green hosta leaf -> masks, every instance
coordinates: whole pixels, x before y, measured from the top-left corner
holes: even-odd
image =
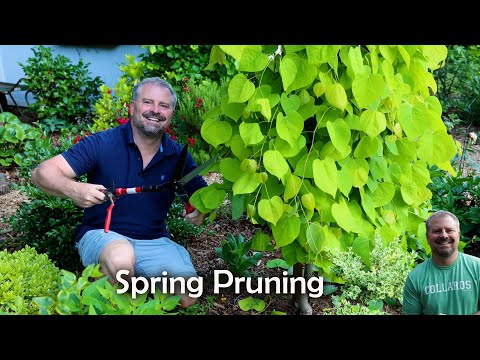
[[[282,113],[278,113],[277,120],[277,125],[276,127],[279,137],[283,139],[288,142],[291,147],[295,146],[296,143],[303,129],[304,123],[303,119],[300,114],[295,111],[291,111],[284,117]]]
[[[370,138],[374,138],[380,134],[380,133],[386,129],[386,119],[383,113],[371,110],[365,110],[360,117],[360,122],[361,130],[367,134]]]
[[[201,134],[203,139],[208,143],[215,147],[215,148],[219,145],[226,142],[231,139],[232,133],[232,128],[229,122],[224,121],[220,121],[216,119],[209,119],[204,121],[201,127]]]
[[[328,158],[324,160],[315,159],[313,162],[313,167],[314,181],[317,187],[323,191],[335,197],[337,190],[337,170],[335,161]]]
[[[263,141],[265,137],[264,136],[261,131],[260,127],[258,123],[248,123],[242,122],[239,127],[239,129],[240,135],[243,141],[246,146],[253,145],[255,145]]]
[[[284,259],[280,259],[276,258],[278,259],[273,259],[266,262],[266,267],[272,269],[277,268],[281,268],[287,270],[290,268],[290,267]]]
[[[380,183],[379,183],[377,188],[373,193],[372,198],[373,196],[373,204],[374,208],[383,206],[391,202],[395,194],[395,185],[390,182],[382,182]]]
[[[234,158],[223,158],[220,162],[220,171],[224,178],[229,181],[234,182],[236,181],[238,177],[242,174],[242,172],[240,168],[240,162],[238,159]]]
[[[267,150],[264,154],[263,158],[263,162],[266,170],[280,179],[289,171],[289,167],[285,159],[278,150]]]
[[[300,218],[293,216],[291,217],[285,217],[280,220],[276,225],[272,226],[272,232],[278,247],[282,247],[287,245],[295,240],[299,234],[300,230]],[[260,214],[260,208],[259,211]]]
[[[232,79],[229,84],[228,89],[229,103],[242,103],[247,101],[255,92],[255,85],[249,80],[248,80],[246,76],[242,74],[237,74]]]
[[[290,111],[296,111],[299,109],[300,105],[300,99],[297,95],[293,94],[289,96],[284,92],[281,96],[280,102],[284,112],[286,113]]]
[[[258,213],[260,217],[274,225],[276,225],[277,221],[280,219],[283,214],[284,210],[284,204],[282,200],[279,196],[275,196],[269,199],[261,199],[258,204]]]
[[[351,133],[349,127],[344,120],[339,118],[333,122],[329,121],[327,123],[327,129],[331,140],[336,149],[341,153],[348,152],[351,148],[349,144],[351,137]]]
[[[238,301],[238,304],[241,310],[246,311],[254,310],[258,312],[262,312],[266,307],[266,305],[265,301],[250,296],[245,298]]]
[[[232,187],[233,195],[244,194],[249,194],[254,192],[260,184],[260,182],[258,182],[253,174],[246,172],[245,172],[240,175],[235,182]]]
[[[371,105],[376,101],[381,100],[384,95],[385,89],[385,83],[381,75],[377,74],[366,76],[360,76],[355,78],[352,83],[352,92],[358,105],[359,109],[367,108]]]
[[[317,222],[312,222],[307,228],[306,232],[306,236],[307,242],[311,250],[315,255],[320,253],[322,249],[322,246],[325,240],[325,237],[323,229],[319,223]]]
[[[326,99],[328,103],[342,111],[344,111],[348,103],[348,99],[344,87],[340,83],[336,83],[331,85],[327,85],[325,95]]]
[[[221,111],[227,116],[237,122],[239,118],[240,118],[245,108],[245,103],[241,103],[229,102],[229,98],[228,95],[227,95],[222,98],[221,106]],[[206,116],[204,120],[208,119]]]

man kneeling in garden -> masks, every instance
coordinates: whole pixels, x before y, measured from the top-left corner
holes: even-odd
[[[460,226],[458,218],[453,214],[447,211],[437,211],[426,220],[426,234],[428,243],[432,251],[432,257],[417,266],[409,273],[404,287],[403,298],[403,313],[409,315],[418,315],[422,314],[429,315],[463,315],[480,314],[480,259],[471,255],[465,254],[458,251],[458,247],[460,236]]]
[[[103,230],[108,206],[106,192],[112,181],[118,186],[126,188],[163,184],[171,179],[182,149],[181,145],[171,139],[166,132],[171,123],[177,103],[177,95],[169,83],[159,78],[146,78],[133,88],[131,102],[131,120],[124,125],[88,136],[63,153],[41,163],[32,173],[32,181],[41,189],[51,195],[72,199],[75,204],[85,209],[82,222],[76,229],[76,245],[84,266],[100,263],[100,270],[109,277],[111,284],[117,283],[116,274],[121,270],[127,270],[129,280],[134,276],[150,278],[162,276],[165,271],[169,276],[188,278],[197,276],[188,252],[184,247],[170,240],[165,218],[175,196],[171,190],[122,196],[114,208],[109,231]],[[184,186],[188,195],[207,185],[201,176],[197,175]],[[192,224],[199,226],[205,221],[205,215],[195,209],[190,213],[183,212],[185,219]],[[187,153],[183,174],[187,174],[197,166],[190,153]],[[183,292],[180,302],[180,307],[187,307],[195,303],[196,299]],[[87,173],[87,183],[80,182],[75,179]]]

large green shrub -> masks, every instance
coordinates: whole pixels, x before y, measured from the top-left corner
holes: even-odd
[[[35,314],[39,312],[39,307],[36,303],[32,301],[34,297],[45,296],[52,296],[58,292],[58,286],[60,282],[60,271],[45,254],[38,254],[36,250],[27,245],[22,249],[9,254],[6,250],[0,251],[0,312],[20,314]]]
[[[52,118],[67,120],[72,123],[76,123],[80,119],[89,118],[93,105],[99,97],[99,88],[102,82],[99,76],[92,78],[88,69],[89,63],[84,63],[83,59],[79,60],[78,64],[73,64],[70,59],[62,55],[54,56],[51,48],[40,45],[32,48],[34,56],[27,59],[25,64],[20,63],[26,77],[25,82],[36,101],[29,106],[39,119]]]
[[[443,108],[445,121],[452,121],[452,119],[458,119],[466,123],[474,123],[479,124],[480,112],[480,45],[448,45],[448,55],[444,66],[435,73],[435,78],[438,84],[438,96]]]
[[[214,82],[221,83],[221,81],[232,77],[235,72],[233,61],[221,54],[216,59],[220,65],[213,63],[209,66],[209,62],[211,54],[212,45],[143,45],[147,52],[138,56],[145,64],[146,68],[145,73],[145,77],[158,76],[163,78],[172,83],[172,85],[178,91],[185,77],[194,82],[200,82],[207,79]]]
[[[26,144],[24,148],[25,160],[18,169],[23,181],[16,188],[28,197],[28,201],[22,203],[15,213],[9,219],[12,229],[18,233],[19,240],[25,244],[34,247],[39,253],[46,253],[60,268],[77,271],[83,268],[80,262],[78,253],[74,247],[74,233],[76,225],[80,222],[83,215],[83,209],[75,205],[72,200],[48,195],[30,182],[31,171],[43,161],[59,154],[70,147],[77,130],[73,128],[64,130],[57,139],[54,145],[50,137],[40,138]],[[85,181],[87,177],[83,176],[79,181]]]
[[[23,123],[14,114],[7,112],[2,112],[0,115],[0,166],[8,167],[14,164],[19,165],[23,165],[24,161],[28,161],[28,154],[25,154],[25,148],[34,144],[36,140],[41,138],[42,134],[41,130],[29,124]]]
[[[40,253],[46,253],[58,267],[74,271],[78,271],[83,268],[77,251],[74,247],[75,227],[80,223],[83,214],[83,210],[74,204],[72,200],[68,199],[63,199],[53,196],[48,195],[31,184],[27,184],[21,189],[30,199],[26,202],[22,202],[16,212],[10,218],[10,224],[12,228],[18,235],[19,240],[23,243],[33,247]]]
[[[228,82],[228,93],[222,97],[221,105],[206,116],[201,129],[203,139],[218,151],[228,148],[232,153],[220,160],[218,167],[223,177],[223,184],[212,184],[196,192],[190,199],[193,206],[204,212],[214,211],[228,194],[234,213],[246,213],[251,222],[270,227],[277,248],[281,248],[284,259],[291,265],[311,263],[319,267],[323,277],[331,278],[331,254],[344,251],[351,246],[359,253],[370,252],[369,242],[378,234],[387,242],[397,238],[405,239],[407,233],[426,239],[421,227],[431,208],[431,193],[427,186],[431,182],[429,168],[435,164],[445,171],[455,173],[450,162],[457,152],[456,144],[443,123],[441,105],[435,94],[438,88],[432,73],[443,65],[448,52],[446,46],[398,45],[253,45],[232,46],[214,46],[213,52],[223,52],[235,59],[237,74]]]

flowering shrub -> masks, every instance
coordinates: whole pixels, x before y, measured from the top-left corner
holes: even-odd
[[[135,84],[139,82],[139,79],[143,76],[143,72],[146,65],[142,62],[135,61],[135,57],[131,55],[126,55],[126,64],[119,66],[123,73],[113,90],[104,85],[100,87],[101,97],[98,102],[94,104],[95,112],[92,130],[96,132],[127,123],[130,115],[130,102],[132,89]]]
[[[200,129],[204,120],[204,115],[210,110],[220,105],[221,95],[226,89],[223,82],[220,86],[217,82],[206,81],[196,84],[185,76],[182,80],[182,84],[178,99],[177,111],[172,121],[172,125],[166,132],[175,140],[182,144],[189,144],[191,153],[197,164],[201,164],[210,158],[209,151],[209,145],[201,138]]]

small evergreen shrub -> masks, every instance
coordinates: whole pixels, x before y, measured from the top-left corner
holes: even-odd
[[[9,254],[6,249],[0,252],[0,312],[20,314],[35,314],[39,312],[39,308],[37,304],[32,301],[34,297],[43,296],[51,296],[57,293],[61,275],[60,271],[52,262],[46,254],[38,254],[35,249],[27,245],[22,249]]]
[[[198,226],[189,223],[184,219],[183,214],[184,205],[180,198],[176,197],[172,205],[167,214],[166,222],[169,233],[170,231],[171,239],[180,244],[184,246],[186,245],[188,239],[193,238],[201,233],[205,229],[206,225]]]
[[[399,239],[394,240],[386,246],[383,245],[381,238],[377,236],[372,250],[370,256],[370,266],[365,265],[362,261],[360,256],[355,253],[350,247],[348,251],[337,252],[333,257],[333,263],[332,272],[338,277],[344,280],[345,284],[341,288],[343,298],[347,300],[355,300],[365,304],[372,300],[385,300],[388,302],[395,300],[402,301],[403,288],[407,275],[411,271],[415,264],[416,252],[407,252],[402,249]]]

